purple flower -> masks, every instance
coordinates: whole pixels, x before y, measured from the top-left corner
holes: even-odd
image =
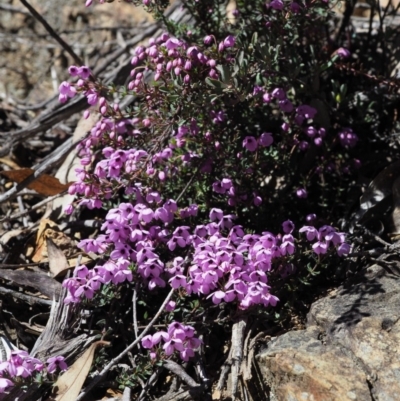
[[[306,236],[308,241],[312,241],[313,240],[317,237],[318,233],[318,232],[315,227],[311,226],[303,226],[299,231],[300,233],[305,232],[306,232]]]
[[[1,377],[0,378],[0,393],[4,393],[5,390],[9,387],[15,386],[14,385],[14,384],[11,380]]]
[[[165,46],[168,50],[173,50],[180,46],[181,46],[182,43],[176,38],[171,38],[166,41]]]
[[[220,221],[223,217],[223,212],[222,210],[217,208],[213,208],[212,210],[211,208],[210,214],[209,216],[211,221],[215,221],[216,220]]]
[[[181,287],[185,288],[187,283],[186,281],[186,277],[178,274],[179,275],[175,275],[171,280],[170,278],[169,282],[172,288],[176,289],[180,287]]]
[[[339,245],[337,249],[337,252],[339,256],[344,256],[349,254],[351,248],[349,244],[345,243],[343,243]]]
[[[226,190],[228,190],[232,187],[233,183],[232,185],[232,180],[228,178],[223,178],[221,182],[221,186]]]
[[[170,312],[174,310],[176,305],[176,302],[171,300],[171,301],[168,302],[165,307],[166,311]]]
[[[253,152],[257,149],[258,146],[256,138],[252,136],[246,136],[242,143],[242,146],[248,150],[248,151]]]
[[[313,221],[317,218],[316,214],[308,214],[306,217],[306,221],[308,222],[312,222]]]
[[[305,131],[308,137],[313,138],[318,134],[318,130],[314,127],[312,126],[308,126],[310,127],[307,127]]]
[[[296,108],[296,110],[297,114],[307,119],[313,119],[315,116],[317,112],[318,111],[314,108],[308,105],[302,105]]]
[[[272,134],[267,132],[261,134],[258,141],[259,145],[264,146],[262,147],[267,147],[271,146],[274,141],[273,138]]]
[[[290,4],[290,10],[294,13],[299,13],[301,9],[300,4],[294,1]]]
[[[298,190],[297,188],[296,194],[298,198],[302,199],[306,199],[308,195],[307,190],[303,188],[299,188]]]
[[[260,196],[256,195],[253,200],[253,204],[256,206],[260,206],[262,203],[262,198]]]
[[[279,101],[279,106],[282,111],[287,113],[291,113],[293,111],[294,107],[291,101],[287,99],[284,99]]]
[[[74,76],[78,76],[80,72],[80,68],[76,66],[72,65],[68,68],[68,70],[69,74],[74,77]]]
[[[166,355],[168,356],[172,355],[175,350],[180,351],[184,351],[184,346],[181,339],[171,339],[164,344],[163,347],[164,350]]]
[[[263,102],[266,103],[270,103],[272,101],[272,97],[271,94],[270,94],[267,92],[265,92],[263,96]]]
[[[276,10],[282,10],[284,6],[283,1],[281,0],[272,0],[269,5],[270,5],[270,7]]]
[[[345,128],[338,134],[341,145],[346,148],[352,148],[356,145],[358,141],[358,137],[353,131],[351,128]]]
[[[327,253],[328,245],[326,242],[322,242],[318,241],[319,242],[314,243],[312,247],[314,252],[319,255],[321,254],[325,254]]]
[[[291,234],[293,231],[295,227],[294,223],[292,221],[288,220],[282,223],[283,230],[285,234]]]
[[[213,37],[210,35],[206,35],[208,36],[204,37],[204,41],[203,39],[205,45],[210,45],[213,41]]]
[[[225,48],[233,47],[235,45],[235,41],[236,41],[235,37],[231,35],[230,35],[226,37],[223,42]]]
[[[347,49],[342,47],[337,50],[337,54],[340,58],[345,59],[350,57],[351,56],[351,52]]]
[[[81,66],[79,70],[79,74],[82,79],[87,79],[91,75],[91,71],[89,67],[87,66]]]
[[[225,293],[225,292],[219,290],[211,294],[206,298],[208,298],[212,297],[212,302],[215,304],[219,304],[224,298],[226,294]]]
[[[295,247],[293,243],[294,242],[289,241],[285,241],[280,245],[280,249],[283,256],[287,254],[292,255],[295,251]]]
[[[68,367],[63,356],[55,356],[57,357],[52,357],[47,360],[46,363],[48,364],[47,369],[48,372],[50,373],[54,373],[57,369],[58,368],[62,371],[64,371],[68,369]]]
[[[272,92],[272,97],[278,100],[285,100],[286,98],[286,93],[284,89],[280,88],[275,88]]]

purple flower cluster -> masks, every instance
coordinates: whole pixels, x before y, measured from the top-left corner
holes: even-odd
[[[191,326],[182,324],[178,322],[172,322],[168,327],[167,331],[160,331],[152,335],[145,336],[142,340],[142,346],[147,349],[151,350],[150,356],[154,359],[157,355],[157,351],[161,351],[161,345],[165,356],[170,356],[175,352],[179,352],[180,358],[185,361],[194,356],[194,352],[201,346],[201,340],[195,337],[195,329]]]
[[[66,81],[62,82],[59,87],[59,93],[60,91],[59,100],[61,103],[65,103],[68,99],[73,97],[77,94],[78,90],[86,87],[87,86],[85,81],[91,76],[91,69],[87,66],[75,67],[77,66],[69,66],[69,72],[72,77],[78,77],[80,78],[76,84],[72,84]],[[97,103],[98,96],[96,91],[92,89],[84,89],[84,94],[87,98],[89,104],[93,105]]]
[[[309,105],[305,104],[295,107],[292,102],[288,99],[287,94],[285,89],[278,87],[269,92],[267,91],[263,92],[262,88],[256,86],[253,91],[254,96],[262,93],[263,102],[269,104],[274,100],[276,101],[281,112],[285,113],[285,117],[286,121],[282,124],[282,130],[287,133],[292,126],[301,126],[305,123],[312,122],[317,112],[317,110]],[[323,128],[317,129],[312,126],[307,126],[302,129],[308,137],[313,139],[316,145],[319,146],[322,144],[322,140],[325,136],[325,129]],[[243,142],[243,146],[250,151],[255,151],[257,148],[257,143],[253,137],[247,137],[246,142]],[[304,150],[309,146],[307,141],[300,142],[300,147]],[[270,144],[264,145],[262,146],[269,146]]]
[[[351,148],[355,147],[358,141],[358,137],[353,131],[351,128],[343,128],[339,133],[338,135],[340,143],[343,147],[347,148]]]
[[[242,142],[242,146],[247,150],[251,152],[252,152],[256,151],[259,146],[263,147],[267,147],[271,146],[274,140],[272,134],[270,133],[265,132],[260,135],[258,139],[257,139],[253,136],[246,136]]]
[[[56,372],[56,370],[64,371],[68,368],[62,356],[53,357],[48,359],[46,370],[43,363],[39,359],[32,357],[25,351],[15,349],[11,352],[7,361],[0,363],[0,393],[4,393],[7,388],[14,386],[13,380],[19,378],[26,379],[32,376],[36,372],[41,372],[46,371],[51,374]]]
[[[116,208],[109,210],[102,228],[105,234],[100,235],[95,239],[84,239],[78,245],[86,252],[93,252],[101,254],[109,252],[109,260],[105,263],[90,270],[83,266],[79,266],[75,269],[73,277],[64,281],[62,285],[70,290],[65,302],[79,302],[82,296],[91,299],[102,284],[116,284],[133,280],[131,265],[135,263],[137,272],[150,289],[157,287],[165,287],[166,283],[164,276],[164,263],[160,259],[155,248],[161,245],[167,246],[171,251],[185,247],[190,243],[189,227],[183,226],[177,227],[172,233],[164,227],[171,225],[178,214],[181,218],[189,218],[197,215],[197,206],[194,205],[178,210],[178,206],[174,200],[168,200],[163,202],[158,192],[138,186],[132,189],[136,196],[136,206],[129,203],[122,203]]]
[[[328,250],[331,245],[335,247],[339,256],[347,255],[350,251],[350,245],[345,242],[345,233],[341,232],[337,232],[334,228],[328,225],[325,225],[317,230],[314,226],[305,226],[300,229],[299,232],[305,232],[308,241],[315,241],[312,247],[313,251],[318,255],[326,254]]]
[[[241,309],[246,309],[255,304],[276,305],[278,299],[269,292],[270,288],[267,284],[267,272],[271,270],[273,259],[293,254],[295,250],[294,239],[290,232],[279,238],[268,232],[259,235],[245,234],[243,228],[233,223],[234,215],[224,215],[221,209],[212,209],[210,213],[210,223],[206,225],[200,225],[196,227],[191,237],[192,245],[194,249],[192,262],[185,274],[184,261],[180,256],[174,259],[173,267],[169,269],[169,273],[173,275],[169,282],[173,288],[183,287],[190,294],[207,295],[216,305],[222,301],[229,302],[237,301]],[[221,233],[226,230],[228,233],[227,237]]]
[[[267,2],[266,7],[274,10],[281,11],[285,8],[285,3],[281,0],[273,0],[268,4]],[[291,4],[286,3],[288,10],[295,14],[299,13],[301,11],[302,7],[297,1],[294,1],[290,3]]]
[[[149,47],[139,46],[134,51],[135,54],[131,61],[132,66],[137,66],[142,62],[147,62],[147,67],[154,71],[154,80],[158,81],[165,76],[170,76],[171,72],[177,77],[182,77],[183,84],[189,84],[192,80],[192,74],[200,74],[204,77],[209,77],[215,79],[219,77],[216,60],[207,55],[208,52],[197,46],[191,46],[183,40],[176,38],[164,33],[160,37],[149,39]],[[139,71],[141,67],[137,67],[131,71],[132,80],[128,86],[129,90],[133,90],[140,93],[144,89],[143,73]],[[227,48],[235,47],[235,39],[231,34],[218,44],[218,50],[221,54]],[[206,37],[204,40],[205,44],[211,44],[213,40]]]

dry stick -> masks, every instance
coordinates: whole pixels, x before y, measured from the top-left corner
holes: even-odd
[[[10,12],[19,13],[30,16],[30,13],[29,13],[22,9],[5,4],[0,4],[0,10],[8,11]]]
[[[174,373],[179,377],[188,385],[192,388],[195,388],[200,387],[198,383],[189,375],[186,372],[182,367],[182,366],[171,360],[166,359],[168,360],[164,360],[163,366],[169,370]]]
[[[21,213],[22,213],[26,210],[25,209],[22,198],[23,197],[19,196],[17,198],[18,205]],[[23,224],[24,228],[27,228],[28,226],[28,222],[26,216],[24,216],[23,219]],[[14,186],[16,185],[15,183]]]
[[[73,59],[79,66],[84,64],[80,57],[76,54],[72,48],[59,36],[42,16],[38,13],[34,7],[29,4],[26,0],[20,0],[21,2],[30,12],[44,27],[49,33],[66,51]]]
[[[81,393],[75,401],[81,401],[95,385],[99,383],[103,378],[106,373],[117,363],[130,351],[136,346],[139,342],[149,331],[163,312],[167,303],[168,303],[174,293],[174,289],[172,289],[167,296],[159,309],[154,317],[151,321],[138,337],[122,352],[108,363],[99,374],[99,375],[95,377]]]
[[[51,306],[52,305],[52,301],[33,296],[21,293],[17,291],[12,290],[2,287],[0,287],[0,293],[5,294],[9,294],[15,298],[21,299],[31,305],[38,304],[42,304],[47,306]]]
[[[201,356],[200,355],[198,359],[196,362],[196,369],[201,382],[202,382],[202,385],[207,389],[209,389],[211,383],[210,378],[208,378],[203,364],[201,358]]]
[[[40,132],[43,132],[53,127],[53,126],[69,117],[75,113],[84,110],[87,106],[86,98],[80,98],[70,101],[69,103],[60,107],[55,110],[46,111],[33,120],[28,127],[14,132],[12,131],[4,133],[4,137],[10,134],[12,140],[5,144],[0,149],[0,157],[7,155],[15,144],[32,136]]]
[[[36,166],[36,170],[29,176],[20,183],[15,186],[0,196],[0,203],[7,201],[15,197],[19,192],[30,184],[38,178],[44,173],[52,168],[62,160],[63,156],[64,156],[76,145],[72,142],[72,138],[70,138],[39,164]]]
[[[133,290],[132,304],[133,312],[133,321],[135,336],[137,339],[138,335],[138,330],[137,311],[137,296],[138,284],[136,284]],[[138,349],[140,349],[140,345],[138,342]]]
[[[224,364],[223,364],[217,386],[217,390],[222,391],[224,387],[225,382],[231,367],[231,360],[233,352],[233,346],[231,346],[229,352],[228,356]]]
[[[0,219],[0,223],[12,220],[24,216],[32,211],[40,208],[49,202],[57,198],[63,194],[58,194],[53,196],[52,196],[43,200],[31,207],[26,209],[22,212],[16,213],[12,215],[4,217],[5,218]]]
[[[247,316],[241,316],[239,320],[233,325],[232,332],[232,345],[233,350],[232,355],[232,365],[231,369],[232,375],[232,391],[231,395],[233,401],[237,398],[238,386],[238,381],[243,354],[243,347],[245,330],[247,325]]]

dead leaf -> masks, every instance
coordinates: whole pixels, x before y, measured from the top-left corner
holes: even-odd
[[[51,238],[54,244],[58,247],[65,252],[66,256],[69,256],[75,248],[73,241],[59,229],[58,225],[52,221],[48,219],[42,219],[40,223],[36,238],[35,248],[31,257],[32,261],[36,263],[47,261],[48,256],[46,239]]]
[[[75,400],[78,396],[83,385],[90,370],[93,360],[96,348],[100,346],[107,346],[111,343],[103,341],[97,341],[90,346],[81,357],[76,360],[63,375],[61,375],[55,384],[56,392],[45,401],[68,401]]]
[[[64,253],[53,241],[50,237],[47,237],[46,240],[47,252],[49,260],[49,267],[52,277],[57,277],[63,273],[65,274],[70,267],[70,266]]]
[[[33,287],[41,293],[51,299],[55,296],[56,300],[58,300],[62,287],[60,283],[43,273],[34,272],[26,270],[22,270],[0,269],[0,279],[10,280],[17,284],[21,286],[28,287]]]
[[[61,184],[59,180],[56,178],[46,174],[43,174],[30,184],[29,183],[28,188],[34,190],[40,194],[46,196],[51,196],[56,195],[67,190],[70,184]],[[23,169],[7,171],[2,171],[1,174],[6,177],[12,181],[19,183],[21,182],[34,173],[34,170],[27,168],[23,168]]]

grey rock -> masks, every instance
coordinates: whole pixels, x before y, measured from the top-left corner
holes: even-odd
[[[265,381],[271,390],[270,399],[280,401],[333,401],[352,400],[391,401],[400,400],[400,275],[393,271],[374,265],[352,282],[334,291],[328,296],[314,303],[309,313],[306,330],[292,331],[271,340],[267,347],[255,358]]]

